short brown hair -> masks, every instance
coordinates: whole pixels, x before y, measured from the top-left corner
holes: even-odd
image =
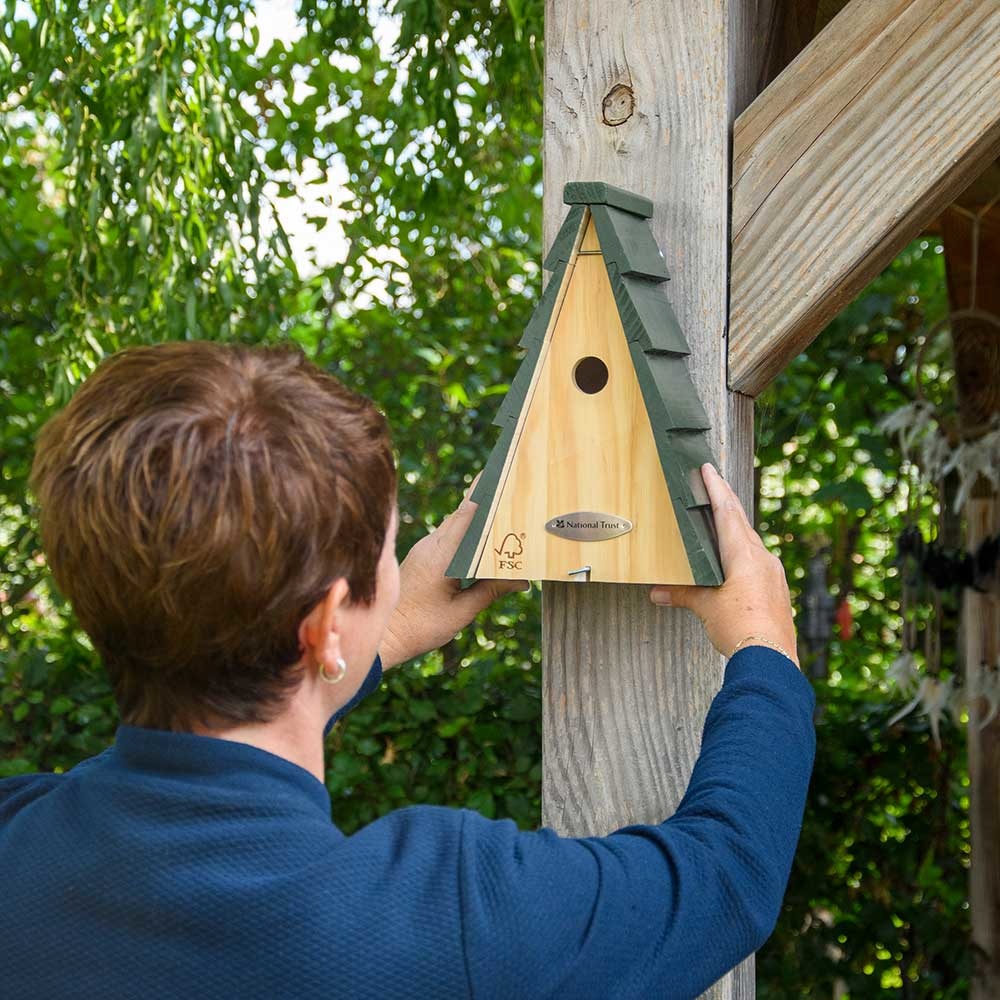
[[[249,347],[188,340],[128,348],[108,357],[39,435],[31,482],[39,504],[42,538],[51,572],[107,666],[123,722],[161,729],[187,728],[193,720],[270,721],[300,680],[298,626],[338,576],[347,578],[351,601],[369,605],[374,598],[376,570],[396,500],[396,470],[387,422],[371,401],[314,366],[297,347]]]

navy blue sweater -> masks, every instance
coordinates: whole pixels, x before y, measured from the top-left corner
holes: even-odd
[[[604,837],[563,838],[549,828],[524,833],[510,819],[491,821],[468,809],[421,805],[396,810],[347,837],[331,823],[329,792],[313,775],[281,757],[235,741],[121,725],[111,748],[61,775],[32,775],[0,780],[0,995],[7,1000],[26,998],[292,998],[568,998],[574,1000],[693,998],[761,945],[774,928],[797,844],[815,751],[814,694],[808,681],[785,656],[763,647],[748,647],[733,655],[705,720],[701,750],[678,811],[659,825],[628,825]],[[354,702],[379,683],[380,663]]]

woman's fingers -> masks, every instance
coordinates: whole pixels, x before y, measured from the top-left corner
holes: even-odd
[[[722,483],[729,494],[732,502],[735,503],[742,524],[748,538],[752,544],[759,548],[766,550],[762,540],[753,525],[741,501],[730,483],[722,478]]]
[[[786,578],[780,562],[768,552],[751,524],[736,494],[710,464],[701,467],[706,487],[711,501],[725,577],[725,583],[719,587],[660,585],[651,588],[650,597],[653,603],[691,609],[702,620],[709,638],[718,651],[729,657],[738,644],[750,636],[787,650],[794,663],[796,638]]]
[[[723,570],[726,575],[747,551],[754,541],[759,539],[749,522],[737,495],[709,462],[701,467],[706,488],[711,502],[718,539]]]
[[[434,529],[434,533],[443,532],[442,539],[449,536],[454,530],[466,531],[479,504],[471,499],[471,495],[482,473],[480,470],[463,494],[463,498],[455,509],[444,517],[438,526]]]
[[[705,463],[702,467],[703,478],[714,509],[718,508],[748,532],[756,537],[756,534],[737,495],[729,483],[722,477],[711,463]]]

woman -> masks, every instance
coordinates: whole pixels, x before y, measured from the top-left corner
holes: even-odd
[[[480,583],[463,592],[443,575],[475,507],[468,500],[396,565],[396,477],[387,427],[377,408],[307,362],[299,351],[182,342],[124,350],[106,360],[40,435],[33,473],[48,564],[109,670],[122,720],[112,747],[61,775],[30,775],[0,781],[0,866],[6,898],[0,914],[0,993],[4,998],[117,997],[681,998],[695,996],[766,941],[777,918],[800,828],[814,752],[813,692],[794,661],[795,637],[784,573],[753,531],[733,493],[709,465],[703,469],[718,528],[726,584],[716,589],[655,587],[651,599],[695,610],[729,664],[706,720],[700,756],[679,810],[661,825],[630,825],[605,837],[563,838],[550,829],[521,832],[511,820],[490,821],[470,810],[418,805],[392,812],[347,838],[332,825],[323,769],[323,738],[332,723],[378,685],[382,672],[446,641],[498,595],[523,583]]]

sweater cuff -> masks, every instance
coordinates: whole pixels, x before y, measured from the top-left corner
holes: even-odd
[[[811,683],[789,657],[768,646],[758,645],[748,645],[735,652],[726,664],[723,687],[745,679],[755,681],[765,680],[779,686],[790,695],[798,700],[811,714],[816,704],[816,697]]]

